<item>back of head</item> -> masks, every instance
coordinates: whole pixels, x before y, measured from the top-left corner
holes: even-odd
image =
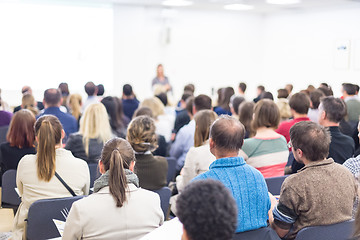
[[[139,153],[144,153],[148,151],[154,151],[158,147],[157,142],[157,137],[155,133],[156,127],[155,129],[155,124],[153,119],[147,116],[140,116],[135,118],[129,123],[129,124],[127,132],[127,139],[135,151]]]
[[[194,95],[190,92],[187,91],[183,93],[181,99],[181,100],[185,102],[188,98],[193,96]]]
[[[123,94],[128,97],[132,95],[133,94],[133,90],[131,85],[129,84],[125,84],[123,87]]]
[[[106,111],[109,117],[111,128],[115,131],[116,131],[124,127],[123,125],[121,112],[119,111],[118,106],[119,102],[118,104],[116,97],[109,96],[102,99],[101,102],[105,107],[106,109]]]
[[[104,167],[105,171],[109,171],[109,189],[116,203],[116,207],[122,207],[126,199],[126,190],[128,187],[126,173],[126,169],[129,169],[131,162],[135,161],[135,157],[134,152],[132,148],[129,143],[125,140],[120,138],[114,138],[105,143],[101,155],[101,161]]]
[[[184,91],[185,92],[191,92],[193,95],[195,91],[195,87],[194,84],[187,84],[186,86],[185,84]]]
[[[241,103],[245,101],[246,100],[242,97],[238,96],[238,97],[233,98],[231,104],[231,105],[234,110],[235,114],[239,115],[238,114],[238,110]]]
[[[97,84],[97,88],[98,92],[97,90],[97,96],[103,96],[105,91],[104,86],[103,84],[99,84],[98,86]]]
[[[330,86],[326,87],[327,86],[322,86],[317,89],[323,92],[325,96],[333,96],[333,92]]]
[[[267,99],[274,100],[273,96],[271,92],[264,92],[260,95],[260,99]]]
[[[237,224],[237,208],[235,200],[229,191],[221,182],[210,179],[195,181],[186,186],[185,188],[179,196],[176,203],[177,215],[183,226],[187,235],[190,240],[209,240],[213,239],[220,240],[231,240],[235,231]]]
[[[167,94],[165,93],[161,93],[155,96],[162,102],[164,106],[167,106],[168,102]]]
[[[343,84],[342,85],[343,89],[346,93],[346,94],[351,96],[356,94],[356,91],[357,89],[355,85],[350,83],[345,83]]]
[[[56,162],[56,145],[61,144],[62,134],[62,126],[58,118],[52,115],[43,115],[36,121],[35,126],[35,134],[37,137],[38,144],[37,149],[37,174],[39,179],[48,182],[54,176],[56,168],[55,164]]]
[[[25,148],[27,148],[34,147],[35,135],[34,129],[34,125],[36,120],[34,114],[30,111],[31,110],[21,109],[14,114],[10,123],[10,124],[7,135],[7,140],[12,147]]]
[[[21,91],[23,95],[26,94],[32,94],[32,90],[30,86],[23,86],[22,89],[22,91]]]
[[[227,88],[223,88],[222,91],[223,93],[221,94],[222,98],[221,97],[221,102],[219,102],[219,105],[224,109],[228,110],[229,112],[230,108],[230,105],[229,107],[231,97],[233,96],[235,92],[233,88],[231,87],[225,87]]]
[[[198,147],[202,145],[207,141],[209,137],[210,127],[215,120],[217,119],[217,115],[214,111],[210,110],[202,110],[198,112],[197,112],[194,117],[196,124],[195,132],[194,137],[194,147]]]
[[[263,127],[276,129],[278,127],[280,120],[280,112],[278,106],[272,101],[268,99],[263,99],[256,103],[256,104],[254,108],[254,118],[252,123],[252,127],[255,132],[258,128]]]
[[[35,116],[38,114],[37,104],[34,98],[31,94],[24,94],[22,98],[22,107],[23,109],[27,109],[31,111]]]
[[[253,117],[254,106],[255,106],[254,102],[244,102],[240,104],[238,110],[239,120],[244,126],[247,132],[250,134],[252,133],[252,129],[251,124]]]
[[[88,156],[89,147],[89,143],[90,139],[96,139],[100,142],[106,143],[111,137],[111,130],[108,118],[107,112],[103,104],[99,103],[95,103],[88,106],[82,116],[80,122],[80,126],[79,133],[82,134],[84,147],[86,153]]]
[[[147,116],[151,118],[153,118],[153,115],[151,109],[147,107],[141,107],[137,109],[134,113],[133,118],[140,116],[144,116],[143,115]]]
[[[322,91],[317,89],[317,90],[312,91],[310,94],[310,99],[312,104],[312,108],[314,109],[318,109],[320,103],[320,99],[325,96],[323,92]]]
[[[245,93],[247,86],[244,82],[241,82],[239,85],[239,90],[240,88],[242,92]]]
[[[264,92],[265,91],[265,87],[263,85],[259,85],[257,88],[259,91]]]
[[[278,92],[277,98],[279,99],[282,98],[287,98],[289,96],[289,92],[285,89],[278,89],[277,93]]]
[[[285,88],[288,92],[290,94],[291,93],[293,89],[293,85],[291,84],[287,84],[285,87]]]
[[[329,151],[329,147],[331,139],[329,131],[323,127],[313,122],[309,121],[301,121],[292,126],[290,130],[290,137],[292,145],[293,150],[301,149],[303,153],[307,160],[312,161],[324,160],[328,155]]]
[[[207,109],[211,109],[212,107],[212,101],[210,97],[206,95],[202,94],[201,94],[196,97],[195,96],[194,102],[195,110],[198,111]]]
[[[68,84],[64,82],[62,83],[60,83],[58,88],[59,88],[62,95],[63,96],[67,96],[69,95],[69,91]]]
[[[192,96],[188,98],[187,97],[186,104],[186,109],[188,113],[192,115],[194,114],[193,111],[194,99],[196,99]]]
[[[57,89],[51,88],[53,89],[49,89],[45,90],[44,95],[44,100],[46,104],[50,107],[54,106],[58,106],[60,105],[61,97],[61,93],[59,89]]]
[[[345,103],[342,99],[338,98],[334,98],[333,96],[328,96],[330,97],[326,97],[322,98],[320,104],[319,109],[320,111],[324,111],[326,114],[326,118],[331,122],[338,123],[346,116],[347,112],[346,104]]]
[[[86,92],[88,96],[92,96],[96,95],[97,91],[97,89],[96,85],[92,82],[87,82],[84,87],[85,91]]]
[[[69,107],[71,111],[71,114],[78,120],[80,118],[81,112],[82,98],[80,94],[71,94],[69,97]]]
[[[245,135],[245,129],[243,125],[236,119],[232,118],[231,116],[225,115],[221,115],[212,125],[210,129],[210,137],[215,144],[217,148],[222,150],[225,152],[234,152],[240,150],[243,144]]]
[[[141,102],[140,107],[147,107],[151,109],[154,117],[155,119],[159,116],[164,114],[164,107],[163,103],[157,98],[155,97],[151,98],[148,98]]]
[[[308,110],[310,106],[310,100],[308,96],[304,93],[302,93],[301,92],[293,95],[290,99],[289,104],[290,108],[294,110],[296,113],[301,114],[307,114]]]

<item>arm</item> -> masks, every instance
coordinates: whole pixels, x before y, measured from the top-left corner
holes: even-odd
[[[78,209],[78,202],[74,202],[71,208],[68,216],[66,220],[64,231],[62,238],[64,240],[66,240],[81,239],[83,232],[82,226],[80,221],[81,215]]]
[[[186,157],[184,166],[181,171],[179,178],[178,177],[176,182],[177,188],[179,191],[183,190],[186,185],[195,177],[196,177],[196,164],[194,161],[196,156],[194,156],[194,152],[193,152],[195,148],[191,148],[187,154]],[[178,180],[178,178],[179,179],[179,183]]]
[[[83,172],[84,171],[86,175],[86,181],[84,186],[82,190],[84,194],[85,195],[89,195],[90,185],[90,174],[88,165],[84,162],[84,168]]]

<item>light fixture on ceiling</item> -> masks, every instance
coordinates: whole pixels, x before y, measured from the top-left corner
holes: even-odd
[[[226,4],[228,5],[224,5],[224,9],[229,10],[236,10],[241,11],[250,10],[254,9],[254,6],[245,4]]]
[[[270,4],[285,5],[297,4],[301,2],[301,0],[266,0],[266,2]]]
[[[162,2],[162,5],[166,6],[177,7],[189,6],[193,4],[193,2],[188,0],[166,0]]]

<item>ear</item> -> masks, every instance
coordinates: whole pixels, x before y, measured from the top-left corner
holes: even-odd
[[[183,233],[181,239],[182,240],[189,240],[188,234],[187,233],[184,227],[183,228]]]
[[[98,165],[100,173],[103,174],[106,172],[102,161],[100,160],[99,159]]]
[[[129,169],[130,171],[134,172],[135,162],[136,161],[132,161],[130,164]]]
[[[64,129],[62,129],[61,136],[61,141],[64,137],[65,138],[66,135]]]
[[[192,115],[194,116],[196,112],[195,106],[193,104],[192,109]]]
[[[213,140],[211,139],[213,138],[209,138],[209,141],[210,149],[213,149],[215,146],[215,144]]]

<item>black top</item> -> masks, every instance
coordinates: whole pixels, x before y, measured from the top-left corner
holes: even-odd
[[[139,179],[139,185],[143,188],[149,190],[157,190],[167,185],[167,176],[168,166],[167,159],[163,157],[159,156],[154,156],[151,154],[136,154],[135,173]]]
[[[97,163],[100,158],[101,152],[103,147],[103,143],[102,142],[97,140],[98,139],[90,139],[89,142],[89,156],[86,155],[85,150],[83,143],[82,136],[81,134],[71,134],[66,144],[65,149],[70,150],[75,157],[80,158],[84,160],[88,163]]]
[[[42,102],[37,102],[37,108],[40,110],[44,109],[44,106]],[[14,113],[22,109],[21,106],[22,105],[15,107],[13,113]]]
[[[166,142],[165,137],[161,135],[157,135],[158,144],[158,148],[154,151],[153,150],[153,155],[157,156],[161,156],[166,157],[167,155],[167,150],[168,144]]]
[[[185,125],[189,123],[190,122],[190,118],[186,109],[182,109],[184,110],[178,111],[178,113],[175,120],[174,128],[173,132],[176,133]]]
[[[355,146],[354,142],[352,138],[340,132],[339,127],[329,127],[329,129],[331,136],[331,140],[329,152],[329,158],[333,158],[336,163],[342,164],[348,159],[352,157],[353,157],[355,150]]]
[[[6,142],[7,143],[2,143],[0,146],[0,169],[1,167],[0,176],[0,184],[3,173],[8,170],[12,169],[16,170],[19,162],[23,156],[24,156],[28,154],[36,154],[36,150],[35,147],[25,148],[10,147],[10,143]]]

